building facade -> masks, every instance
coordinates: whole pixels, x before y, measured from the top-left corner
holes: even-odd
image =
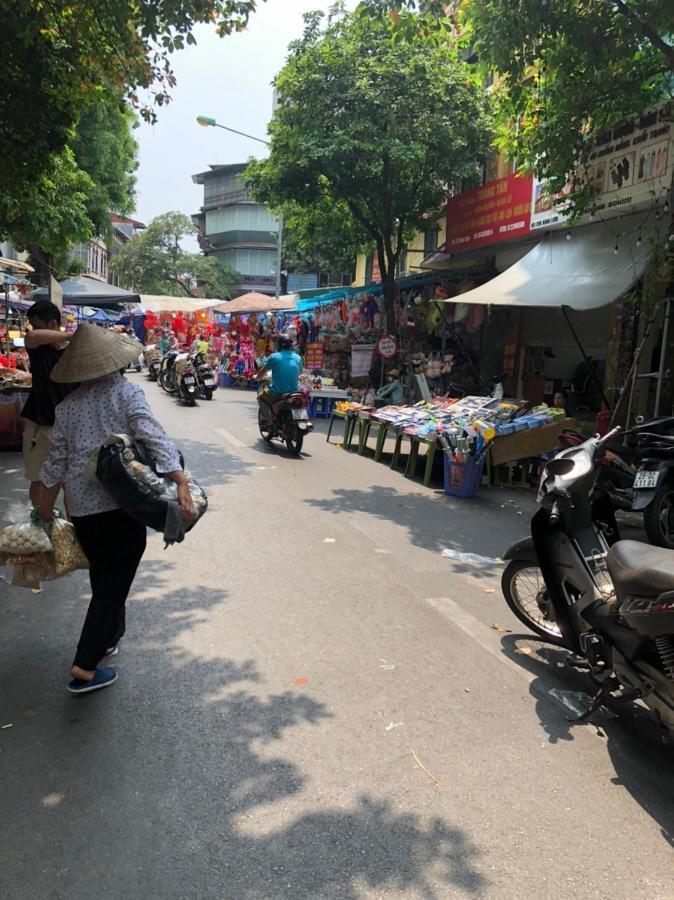
[[[193,182],[204,186],[203,206],[192,218],[199,231],[199,243],[205,255],[212,255],[238,273],[235,289],[235,295],[253,291],[274,294],[278,249],[277,239],[278,219],[265,205],[255,202],[248,192],[242,178],[247,163],[227,165],[212,165],[209,170],[192,176]]]

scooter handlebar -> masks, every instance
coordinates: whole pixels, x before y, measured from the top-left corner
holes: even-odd
[[[598,445],[602,445],[606,443],[621,431],[621,426],[617,426],[612,429],[606,434],[597,441]]]

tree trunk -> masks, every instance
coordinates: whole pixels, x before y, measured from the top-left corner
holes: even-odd
[[[37,245],[33,244],[29,244],[27,248],[29,253],[30,263],[34,268],[35,272],[31,274],[31,280],[35,283],[42,287],[47,287],[49,284],[50,275],[52,271],[53,259],[51,255],[45,252]]]
[[[384,246],[384,241],[380,238],[377,243],[377,251],[378,259],[382,281],[385,320],[384,325],[385,333],[394,336],[397,334],[395,311],[396,288],[395,281],[395,260],[392,261],[386,252]]]

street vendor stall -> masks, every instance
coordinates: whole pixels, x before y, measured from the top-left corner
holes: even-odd
[[[525,401],[496,399],[481,397],[467,397],[460,400],[438,398],[413,405],[393,405],[377,409],[359,404],[338,404],[336,415],[344,419],[343,445],[349,449],[358,430],[358,454],[364,455],[370,436],[376,435],[374,460],[381,460],[386,440],[392,437],[394,444],[391,467],[397,469],[403,456],[403,445],[410,444],[404,471],[407,478],[415,474],[421,450],[425,450],[424,484],[430,485],[437,449],[443,450],[445,485],[447,493],[457,496],[472,496],[479,487],[485,465],[493,470],[506,463],[538,456],[556,449],[560,431],[573,424],[562,411],[543,406],[528,410]]]

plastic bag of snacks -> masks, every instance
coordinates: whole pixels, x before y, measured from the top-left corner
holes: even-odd
[[[51,552],[52,546],[45,524],[42,523],[36,510],[32,510],[28,515],[28,521],[18,522],[0,529],[0,551],[13,556],[25,556]],[[26,511],[20,508],[20,512],[12,511],[17,518],[26,518]]]
[[[55,518],[52,525],[51,536],[53,551],[47,565],[54,571],[53,577],[57,578],[76,570],[89,568],[89,563],[76,536],[73,525],[69,522],[59,518]]]
[[[57,511],[52,521],[36,527],[50,531],[49,543],[50,551],[21,553],[0,551],[0,565],[8,565],[12,566],[8,580],[11,585],[39,590],[42,582],[54,580],[78,569],[86,569],[89,565],[75,534],[73,524],[63,519]],[[34,510],[31,517],[41,521]]]

